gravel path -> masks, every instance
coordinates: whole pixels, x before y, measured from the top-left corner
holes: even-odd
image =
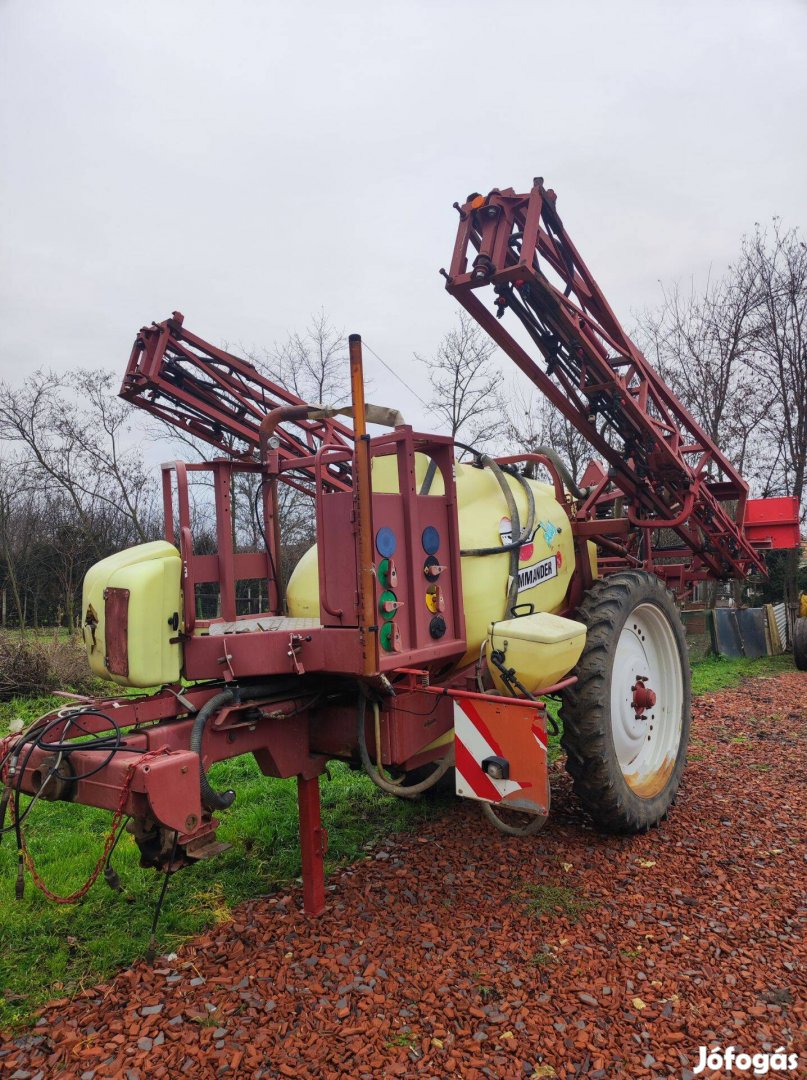
[[[805,1071],[805,805],[807,801],[807,675],[790,673],[702,697],[696,703],[690,762],[672,818],[652,833],[631,839],[603,837],[587,828],[562,771],[553,773],[553,814],[544,833],[527,841],[502,837],[483,823],[477,807],[462,801],[419,835],[404,835],[330,879],[329,907],[323,918],[307,921],[299,912],[300,893],[240,905],[232,919],[151,968],[141,963],[79,999],[50,1004],[30,1035],[0,1043],[0,1075],[9,1078],[124,1077],[128,1080],[193,1077],[491,1077],[688,1078],[701,1046],[735,1045],[740,1052],[800,1051]],[[565,910],[547,914],[539,909],[555,901]]]

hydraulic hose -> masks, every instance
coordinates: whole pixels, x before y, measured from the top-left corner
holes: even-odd
[[[516,473],[515,478],[521,484],[526,496],[528,511],[527,521],[523,531],[521,531],[519,511],[512,491],[503,471],[496,461],[486,455],[480,453],[477,457],[483,466],[489,468],[498,482],[506,501],[511,521],[511,537],[517,535],[517,539],[495,547],[461,550],[461,556],[480,557],[497,555],[510,551],[509,577],[510,581],[504,614],[504,618],[508,617],[516,603],[518,594],[518,559],[521,546],[530,540],[535,524],[535,504],[533,491],[527,479]]]
[[[534,447],[531,452],[545,457],[552,461],[568,491],[578,500],[585,500],[592,488],[580,488],[566,464],[554,449],[544,446]]]
[[[482,801],[481,806],[484,815],[491,824],[500,831],[508,835],[517,836],[526,836],[535,834],[543,828],[548,819],[548,814],[540,814],[530,815],[523,825],[515,825],[505,821],[499,817],[495,807],[489,803]],[[524,818],[528,817],[525,811]]]
[[[209,782],[203,765],[202,748],[202,740],[207,723],[211,716],[222,706],[230,703],[235,699],[232,690],[225,690],[211,698],[205,703],[195,717],[190,738],[190,748],[199,756],[200,782],[202,802],[209,810],[222,809],[231,806],[235,798],[235,791],[231,789],[221,792],[214,790]]]
[[[210,810],[225,809],[232,805],[236,793],[231,789],[218,793],[210,784],[204,768],[202,750],[202,743],[206,726],[211,716],[223,706],[236,701],[236,694],[231,690],[225,690],[210,699],[204,704],[195,717],[190,738],[190,747],[199,757],[201,795],[203,804]],[[278,683],[238,687],[238,700],[248,700],[261,697],[273,697],[283,688]]]
[[[518,568],[521,543],[510,552],[510,583],[504,617],[510,617],[518,601],[518,591],[519,587]],[[517,479],[525,491],[528,505],[528,521],[521,536],[523,542],[528,542],[532,535],[535,522],[535,505],[533,493],[529,483],[522,475],[516,474]],[[519,521],[516,510],[516,516],[512,520],[513,529],[518,528]]]
[[[507,504],[507,508],[510,515],[511,535],[516,535],[518,539],[499,544],[493,548],[466,548],[459,552],[463,557],[467,556],[499,555],[507,551],[517,551],[532,535],[535,524],[535,499],[533,491],[523,476],[515,473],[515,480],[519,481],[526,492],[528,521],[523,531],[521,529],[521,518],[513,494],[505,477],[505,473],[497,462],[481,453],[480,460],[485,468],[494,474]]]
[[[453,749],[441,761],[433,772],[421,782],[406,786],[398,785],[382,776],[380,768],[380,750],[378,746],[379,765],[373,762],[368,751],[365,728],[367,697],[364,690],[360,687],[358,699],[358,719],[357,738],[362,766],[373,783],[382,791],[402,798],[415,799],[438,783],[450,767],[454,765]],[[378,702],[370,702],[377,717]]]

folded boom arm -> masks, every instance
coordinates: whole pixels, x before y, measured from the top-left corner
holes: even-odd
[[[141,329],[135,340],[119,396],[184,432],[214,446],[228,456],[248,460],[257,459],[261,445],[261,424],[272,411],[281,408],[298,413],[273,428],[280,468],[295,458],[294,477],[286,480],[313,494],[314,466],[299,465],[301,460],[312,459],[321,446],[352,447],[353,437],[350,429],[332,419],[308,419],[305,401],[263,375],[253,364],[216,347],[184,328],[182,315],[176,311],[171,318]],[[326,490],[350,490],[350,462],[335,463],[320,471]]]
[[[624,331],[565,230],[556,209],[556,195],[538,178],[529,194],[495,189],[486,197],[474,195],[459,207],[460,224],[446,287],[552,403],[580,431],[610,468],[601,478],[594,496],[578,509],[578,518],[601,517],[619,496],[628,507],[621,543],[606,542],[607,549],[618,553],[604,561],[610,570],[632,565],[654,570],[679,588],[699,578],[745,577],[753,569],[764,571],[764,560],[743,531],[749,488],[736,469],[668,387]],[[545,362],[540,367],[500,321],[508,311],[517,317]],[[670,530],[678,540],[655,551],[662,561],[654,565],[651,531]],[[491,284],[496,295],[497,318],[480,300],[476,291]]]

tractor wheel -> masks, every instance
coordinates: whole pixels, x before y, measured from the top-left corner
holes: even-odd
[[[588,627],[586,645],[574,673],[579,681],[564,691],[560,716],[563,723],[562,742],[576,793],[598,826],[610,832],[635,833],[657,825],[673,803],[685,763],[690,727],[690,670],[684,630],[673,596],[658,577],[641,571],[624,571],[596,582],[581,604],[577,617]]]
[[[793,638],[793,652],[796,668],[801,671],[807,671],[807,618],[801,617],[796,619]]]

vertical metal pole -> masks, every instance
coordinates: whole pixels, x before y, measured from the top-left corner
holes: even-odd
[[[167,542],[172,544],[176,544],[176,535],[173,508],[173,497],[172,476],[171,469],[164,466],[162,468],[162,485],[164,520],[164,535]]]
[[[274,578],[268,589],[269,610],[279,615],[283,615],[283,601],[281,581],[281,540],[277,474],[264,471],[262,475],[262,497],[264,524],[267,552],[267,579],[271,574]]]
[[[352,334],[349,338],[349,347],[355,447],[354,454],[355,467],[353,479],[359,565],[358,585],[359,595],[359,629],[363,658],[363,673],[370,675],[378,672],[378,634],[375,604],[375,573],[373,549],[372,500],[369,437],[366,432],[365,408],[361,340],[360,334]]]
[[[302,865],[304,909],[306,914],[314,916],[321,914],[325,906],[325,890],[324,857],[327,850],[327,834],[321,823],[319,780],[318,776],[306,779],[298,774],[297,786]]]
[[[212,463],[214,476],[217,525],[218,573],[220,596],[220,614],[227,621],[234,621],[236,617],[235,577],[233,533],[233,518],[231,496],[231,486],[232,470],[229,462],[218,460]]]

